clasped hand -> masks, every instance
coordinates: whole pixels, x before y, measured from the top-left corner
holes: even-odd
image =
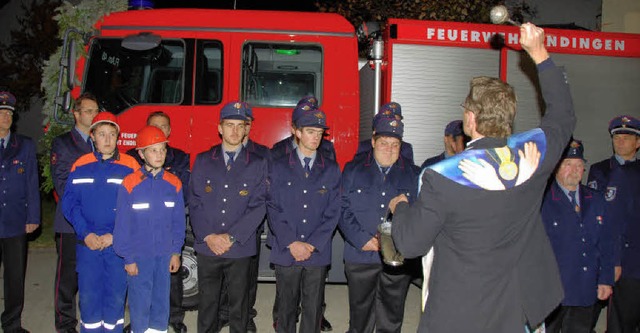
[[[84,242],[87,247],[92,250],[102,250],[112,245],[113,241],[113,237],[112,234],[108,233],[98,237],[95,233],[90,233],[85,237]]]

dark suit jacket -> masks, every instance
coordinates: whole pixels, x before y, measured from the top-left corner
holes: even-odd
[[[84,140],[78,131],[74,126],[70,131],[55,138],[52,142],[50,166],[50,170],[55,190],[59,197],[62,198],[71,167],[76,160],[83,155],[92,152],[92,148],[90,144]],[[60,233],[74,233],[73,227],[65,218],[62,212],[61,204],[58,204],[56,210],[54,221],[54,231]]]
[[[528,180],[518,186],[508,185],[505,190],[487,190],[463,184],[434,170],[440,163],[425,170],[422,179],[423,185],[416,202],[411,206],[403,202],[396,207],[392,233],[397,248],[406,258],[424,256],[433,245],[435,255],[429,283],[430,292],[418,331],[433,333],[448,332],[499,333],[523,332],[525,321],[537,326],[564,298],[556,261],[540,217],[540,207],[547,181],[574,129],[575,119],[569,87],[560,69],[548,60],[538,66],[540,85],[548,107],[538,132],[546,147],[537,169]],[[477,153],[506,145],[507,139],[483,138],[472,143],[469,149],[460,155]],[[441,163],[449,163],[457,159],[447,159]]]

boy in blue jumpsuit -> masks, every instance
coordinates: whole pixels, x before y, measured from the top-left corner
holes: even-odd
[[[169,324],[176,333],[187,333],[187,328],[184,323],[185,311],[182,306],[184,293],[183,276],[181,269],[176,272],[171,274],[170,304],[170,309]],[[178,177],[181,181],[182,189],[186,206],[186,196],[188,192],[187,188],[190,177],[190,155],[179,149],[171,146],[167,143],[166,148],[167,152],[163,166],[164,170]],[[146,125],[154,126],[160,129],[168,140],[171,133],[171,126],[170,117],[164,111],[154,111],[147,116]],[[126,152],[136,159],[142,167],[145,162],[140,156],[136,148],[133,148]],[[129,324],[124,328],[124,333],[131,332],[131,328]]]
[[[302,309],[300,332],[319,332],[321,327],[322,305],[324,298],[324,287],[327,270],[331,260],[331,239],[339,218],[340,208],[339,192],[340,170],[336,162],[322,155],[318,150],[324,132],[327,128],[325,113],[317,109],[311,109],[302,113],[297,121],[295,134],[298,141],[298,147],[289,153],[273,160],[269,176],[270,189],[267,201],[270,231],[271,261],[275,265],[277,301],[277,332],[296,332],[296,310],[300,301]]]
[[[24,304],[24,291],[27,256],[27,235],[33,232],[40,226],[40,201],[38,179],[38,167],[36,157],[36,147],[32,139],[15,133],[11,132],[16,100],[11,92],[0,92],[0,258],[4,271],[4,310],[1,317],[3,332],[27,332],[21,325],[21,317]]]
[[[412,201],[417,194],[418,176],[419,169],[401,155],[403,128],[402,122],[393,117],[376,117],[375,134],[368,144],[373,147],[365,153],[364,158],[357,158],[347,164],[342,176],[342,217],[339,223],[339,227],[345,239],[344,259],[349,293],[349,332],[373,332],[374,328],[379,332],[400,332],[403,322],[405,299],[412,275],[407,265],[392,267],[382,263],[377,228],[387,218],[389,198],[404,194]]]
[[[250,106],[241,102],[230,102],[221,109],[218,130],[222,137],[222,143],[197,156],[193,166],[189,188],[188,200],[192,225],[195,237],[194,248],[197,252],[198,268],[199,303],[198,312],[198,332],[215,332],[220,326],[219,318],[220,298],[223,282],[226,281],[228,295],[230,332],[246,332],[248,317],[249,277],[251,257],[256,254],[256,231],[265,214],[265,207],[267,160],[245,149],[242,144],[245,135],[246,109]]]
[[[123,268],[125,263],[114,251],[112,247],[117,191],[125,176],[139,168],[138,164],[131,156],[119,153],[116,144],[119,133],[119,128],[114,115],[108,112],[102,112],[95,117],[90,128],[90,134],[96,150],[92,153],[81,156],[72,166],[62,200],[62,207],[64,215],[74,228],[78,241],[76,246],[81,332],[121,332],[123,328],[126,287],[126,274]]]
[[[150,329],[158,332],[167,330],[169,317],[170,273],[176,272],[180,267],[180,254],[185,235],[185,224],[184,203],[181,180],[163,169],[167,151],[167,139],[162,130],[154,126],[147,126],[138,132],[136,139],[136,148],[140,156],[144,161],[144,165],[124,179],[118,193],[114,239],[114,249],[119,256],[123,257],[127,274],[129,304],[131,317],[131,327],[133,332],[145,332]]]
[[[591,332],[591,325],[594,319],[597,300],[607,300],[611,294],[614,281],[613,254],[613,239],[611,233],[611,221],[606,213],[603,194],[580,184],[584,171],[583,145],[580,141],[572,140],[566,150],[564,156],[556,170],[554,179],[546,191],[541,210],[542,220],[556,257],[564,291],[564,298],[558,308],[545,319],[546,331],[550,333],[567,332]]]

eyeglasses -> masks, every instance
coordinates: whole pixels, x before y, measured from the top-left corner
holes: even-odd
[[[11,117],[13,115],[13,111],[5,109],[1,109],[3,110],[0,110],[0,116],[7,116]]]
[[[475,112],[463,103],[462,102],[459,106],[461,107],[463,111],[464,111]]]
[[[91,109],[78,109],[77,111],[81,113],[90,114],[95,114],[99,113],[99,109],[97,108],[93,108]]]

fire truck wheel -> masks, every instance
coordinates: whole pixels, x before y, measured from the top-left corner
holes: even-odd
[[[188,225],[187,228],[185,243],[182,253],[182,264],[181,271],[183,278],[183,300],[182,305],[185,310],[193,310],[197,309],[198,303],[198,284],[197,263],[197,259],[193,248],[194,238],[190,225]]]

